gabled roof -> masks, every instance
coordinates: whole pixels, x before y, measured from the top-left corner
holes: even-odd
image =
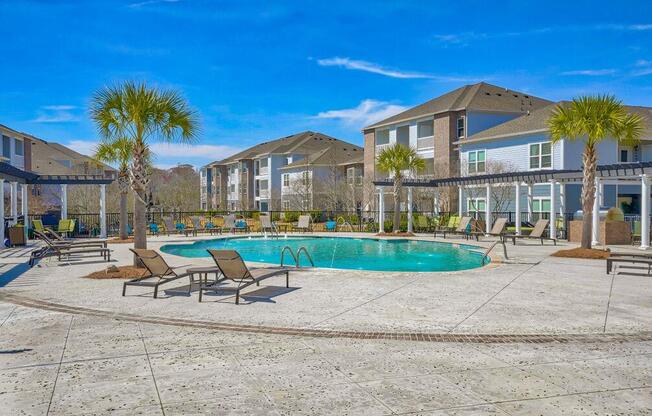
[[[550,101],[524,93],[489,84],[484,82],[464,86],[400,113],[366,127],[362,130],[370,129],[451,111],[470,110],[515,113],[524,113],[544,106],[551,103]]]
[[[312,153],[303,159],[291,163],[280,168],[281,170],[291,168],[307,166],[341,166],[359,163],[363,163],[363,158],[364,152],[362,148],[358,146],[348,144],[346,145],[334,145],[316,152]]]
[[[295,153],[310,154],[324,149],[334,145],[355,146],[348,143],[318,132],[306,131],[300,133],[288,136],[278,139],[261,143],[222,160],[208,164],[207,166],[230,164],[245,159],[251,159],[271,154],[290,154]]]
[[[473,135],[468,138],[456,142],[456,144],[461,144],[485,141],[517,136],[548,132],[547,120],[552,114],[557,105],[568,105],[570,101],[562,101],[558,103],[554,103],[524,115],[500,124],[491,128],[484,130]],[[646,138],[652,136],[652,108],[648,107],[630,106],[625,106],[627,111],[639,114],[645,118],[647,126],[647,133],[643,135]]]

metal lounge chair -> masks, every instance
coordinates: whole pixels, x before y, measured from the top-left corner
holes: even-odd
[[[450,216],[446,225],[438,226],[440,227],[435,228],[434,233],[434,237],[437,237],[437,232],[442,233],[454,231],[459,225],[460,221],[460,217],[456,215],[451,215],[453,216]]]
[[[31,257],[30,255],[30,268],[34,265],[36,258],[40,258],[54,256],[56,256],[60,262],[63,257],[79,254],[91,254],[101,256],[106,262],[110,261],[110,256],[111,250],[105,247],[97,246],[98,242],[85,244],[95,244],[95,246],[91,245],[84,245],[84,242],[80,242],[75,245],[71,244],[56,244],[51,240],[42,234],[41,234],[40,238],[46,243],[47,247],[41,250],[35,251]]]
[[[271,220],[271,217],[268,215],[261,215],[260,218],[260,233],[264,233],[268,232],[274,235],[278,235],[278,231],[275,226]]]
[[[556,245],[556,238],[550,237],[545,237],[544,234],[546,231],[549,221],[550,220],[544,219],[539,219],[536,223],[532,232],[528,235],[524,235],[508,234],[504,235],[503,239],[511,239],[514,246],[517,239],[535,239],[540,240],[542,245],[545,240],[553,241],[554,245]]]
[[[171,217],[161,217],[165,229],[165,233],[169,236],[171,234],[179,234],[180,230],[177,229]]]
[[[414,225],[415,231],[420,232],[428,232],[432,231],[432,227],[429,223],[428,218],[424,215],[417,215],[416,220]]]
[[[157,298],[159,285],[167,283],[182,278],[187,277],[191,280],[192,274],[187,272],[179,274],[172,268],[167,263],[160,254],[153,250],[143,249],[129,249],[135,254],[139,261],[143,264],[150,274],[139,278],[133,279],[123,283],[122,297],[126,295],[126,286],[154,287],[154,291],[153,298]],[[192,280],[189,285],[189,292],[190,292]]]
[[[481,231],[475,231],[470,234],[477,236],[485,235],[498,237],[502,240],[505,233],[507,222],[507,218],[498,218],[494,223],[489,233],[485,233]]]
[[[200,285],[199,292],[199,303],[202,299],[202,295],[204,291],[216,291],[221,289],[219,283],[228,280],[237,283],[235,304],[239,304],[240,293],[242,289],[254,284],[259,286],[261,281],[273,276],[285,274],[286,278],[286,287],[289,287],[289,269],[271,269],[267,268],[249,269],[246,265],[237,251],[231,250],[207,250],[214,260],[220,271],[222,277],[210,284]]]
[[[609,275],[615,268],[614,266],[619,263],[632,264],[637,264],[646,265],[648,268],[648,275],[652,272],[652,253],[612,253],[606,260],[606,270]]]
[[[457,227],[453,230],[446,230],[442,231],[443,237],[445,239],[447,234],[460,235],[468,236],[471,232],[470,229],[472,217],[466,216],[460,219]]]
[[[235,215],[231,214],[230,215],[224,216],[224,223],[222,227],[222,229],[228,232],[235,232]]]
[[[293,230],[299,230],[297,231],[307,232],[311,231],[311,216],[309,215],[302,215],[300,216],[299,216],[297,225],[293,227]]]
[[[44,233],[34,230],[34,235],[41,240],[45,242],[49,245],[53,245],[64,248],[67,247],[94,247],[107,248],[107,239],[80,240],[76,241],[71,240],[51,239]]]

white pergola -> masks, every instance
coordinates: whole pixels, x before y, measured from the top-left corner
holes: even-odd
[[[100,236],[104,239],[107,235],[106,212],[106,185],[112,183],[113,179],[95,175],[40,175],[19,169],[4,162],[0,162],[0,243],[5,240],[5,221],[4,188],[5,182],[9,182],[10,196],[10,217],[14,225],[18,222],[18,190],[20,184],[21,196],[21,214],[24,219],[24,225],[25,239],[27,240],[29,227],[28,190],[30,185],[61,185],[61,219],[66,219],[68,215],[67,198],[67,185],[100,185]]]
[[[485,218],[491,218],[491,190],[494,185],[513,185],[515,189],[515,218],[516,234],[521,235],[521,186],[527,186],[527,221],[532,222],[534,193],[533,188],[535,184],[550,184],[550,210],[549,235],[553,236],[557,235],[556,224],[557,213],[555,209],[558,187],[562,205],[564,201],[565,183],[582,183],[583,175],[582,170],[539,170],[537,171],[515,172],[437,179],[406,179],[403,183],[408,192],[408,230],[412,231],[412,189],[416,187],[432,188],[443,187],[459,187],[458,212],[460,216],[464,213],[463,198],[464,188],[475,188],[484,187],[486,193]],[[595,181],[596,196],[593,209],[592,243],[597,245],[600,239],[599,214],[600,203],[603,197],[603,186],[614,184],[626,185],[641,184],[641,249],[650,248],[650,176],[652,176],[652,162],[639,162],[598,166]],[[374,181],[378,191],[380,216],[379,220],[382,225],[384,221],[384,188],[392,186],[391,179]],[[486,233],[490,232],[491,224],[486,220]]]

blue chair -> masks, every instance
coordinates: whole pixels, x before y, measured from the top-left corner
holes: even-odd
[[[159,233],[159,229],[158,224],[154,223],[150,223],[149,226],[150,233],[154,235],[158,235]]]
[[[330,220],[325,223],[326,232],[327,231],[336,231],[337,223],[336,221]]]

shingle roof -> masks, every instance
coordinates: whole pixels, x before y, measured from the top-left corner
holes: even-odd
[[[480,132],[473,135],[466,139],[455,142],[461,144],[496,139],[532,133],[545,132],[548,130],[547,121],[556,106],[560,104],[567,105],[570,101],[562,101],[558,103],[554,103],[529,113]],[[645,118],[647,126],[647,133],[643,136],[648,136],[652,135],[652,108],[648,107],[626,106],[627,111],[639,114]]]
[[[318,132],[307,131],[266,142],[261,143],[222,160],[214,162],[208,165],[220,165],[232,163],[244,159],[250,159],[268,154],[280,154],[299,153],[310,154],[324,149],[334,145],[341,145],[345,147],[354,145]]]
[[[304,166],[317,166],[315,165],[326,166],[332,165],[339,166],[348,165],[358,163],[363,163],[363,158],[364,152],[361,147],[349,144],[341,144],[337,145],[334,145],[316,152],[312,153],[305,158],[294,162],[282,167],[281,169],[292,168]]]
[[[477,84],[467,85],[447,93],[417,106],[366,127],[362,130],[374,128],[422,117],[450,111],[469,110],[524,113],[542,107],[552,102],[547,100],[524,93],[482,82]]]

